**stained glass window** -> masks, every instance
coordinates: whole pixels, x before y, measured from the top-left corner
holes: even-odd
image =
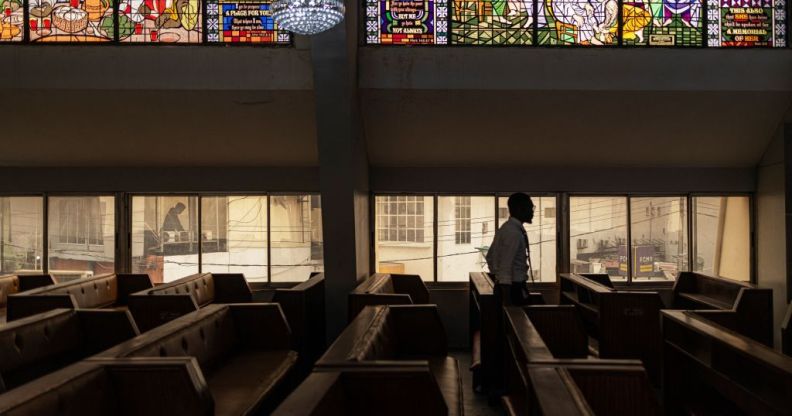
[[[202,37],[201,29],[202,23],[202,5],[200,0],[122,0],[119,6],[118,24],[119,32],[119,39],[124,42],[147,43],[202,43]]]
[[[538,44],[543,45],[613,45],[618,43],[618,17],[619,1],[612,0],[538,0],[537,10],[538,22]]]
[[[248,43],[287,44],[291,41],[289,32],[280,30],[272,17],[271,1],[241,1],[207,0],[207,40],[211,42],[234,43]]]
[[[0,17],[0,42],[5,42],[22,41],[24,34],[24,6],[22,0],[0,0],[0,10],[2,13],[2,17]]]
[[[715,47],[749,47],[753,46],[768,47],[782,47],[786,45],[785,37],[786,29],[786,0],[708,0],[708,46]]]
[[[464,1],[454,1],[452,9],[452,43],[457,44],[478,44],[507,45],[511,44],[530,45],[533,40],[533,0],[466,0]]]
[[[623,44],[628,45],[675,46],[702,46],[703,42],[703,5],[701,0],[650,0],[646,2],[640,1],[624,1],[623,6]]]
[[[30,37],[31,41],[48,42],[99,42],[113,40],[115,32],[112,0],[28,0]]]
[[[366,18],[366,44],[448,44],[448,18],[449,8],[447,0],[365,0]]]

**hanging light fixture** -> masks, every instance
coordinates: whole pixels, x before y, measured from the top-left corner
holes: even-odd
[[[340,23],[344,19],[345,8],[343,0],[276,0],[272,5],[273,12],[272,16],[280,28],[302,35],[312,35],[320,33],[329,29]]]

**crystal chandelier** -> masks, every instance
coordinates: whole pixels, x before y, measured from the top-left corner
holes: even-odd
[[[313,35],[328,30],[341,22],[344,18],[345,8],[343,0],[276,0],[272,6],[273,13],[272,15],[275,21],[281,29],[287,30],[302,35]]]

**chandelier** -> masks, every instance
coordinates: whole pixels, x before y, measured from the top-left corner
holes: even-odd
[[[341,22],[344,18],[345,8],[343,0],[276,0],[272,5],[272,15],[279,28],[293,32],[302,35],[313,35],[328,30]]]

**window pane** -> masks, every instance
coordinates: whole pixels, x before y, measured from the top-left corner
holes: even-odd
[[[219,196],[219,197],[201,197],[202,272],[229,273],[243,273],[249,281],[267,281],[267,196]]]
[[[590,46],[618,44],[618,17],[619,3],[615,0],[606,0],[594,2],[589,2],[585,0],[549,0],[544,4],[540,3],[538,9],[539,13],[538,26],[538,45],[585,45]],[[625,36],[631,34],[625,30]]]
[[[531,45],[533,40],[533,3],[529,1],[490,2],[486,0],[475,0],[454,2],[451,24],[452,29],[451,38],[453,44],[484,45]],[[490,8],[489,13],[483,11]]]
[[[219,42],[223,43],[290,44],[290,33],[280,29],[273,19],[271,8],[273,2],[269,0],[257,1],[207,0],[207,41],[212,42]]]
[[[534,282],[555,282],[557,278],[556,255],[556,198],[551,196],[531,196],[535,206],[534,217],[532,224],[523,224],[529,239],[530,253]],[[509,219],[508,204],[508,197],[498,197],[499,227]]]
[[[449,13],[449,4],[444,1],[410,2],[395,0],[365,0],[366,11],[365,22],[365,40],[367,44],[396,44],[400,45],[423,44],[448,44],[448,31],[447,17]]]
[[[43,235],[43,197],[0,197],[0,273],[41,273],[42,269]]]
[[[626,2],[622,5],[624,28],[624,45],[676,46],[689,46],[700,47],[703,43],[703,0],[686,0],[684,6],[670,5],[666,0],[650,0],[644,3]]]
[[[131,226],[132,244],[132,273],[148,273],[154,283],[169,282],[191,274],[198,273],[198,239],[197,196],[170,195],[168,196],[133,196],[132,201],[132,222]]]
[[[571,265],[570,270],[575,273],[606,273],[610,275],[612,280],[625,280],[628,272],[627,255],[627,235],[626,228],[627,218],[625,197],[570,197],[570,245]]]
[[[748,196],[732,196],[728,197],[693,197],[693,204],[695,215],[695,245],[696,251],[694,270],[706,274],[724,277],[736,280],[745,281],[750,281],[750,205]]]
[[[433,198],[429,196],[399,196],[399,206],[414,205],[415,209],[408,212],[406,208],[398,210],[392,210],[390,215],[377,215],[375,222],[375,228],[388,231],[382,234],[378,233],[375,244],[376,270],[381,273],[395,273],[418,274],[425,280],[430,281],[434,279],[433,272]],[[396,197],[378,196],[374,199],[377,205],[386,204]],[[406,221],[409,216],[413,218],[412,222]],[[454,237],[452,227],[451,244]],[[380,238],[387,235],[387,239]],[[411,228],[408,224],[414,224]]]
[[[200,0],[180,0],[145,2],[130,0],[122,0],[119,5],[118,27],[119,31],[119,38],[122,42],[145,43],[202,43],[202,4]],[[148,7],[153,4],[153,8]]]
[[[30,40],[41,42],[102,42],[111,41],[115,35],[115,27],[113,19],[113,9],[112,2],[105,0],[71,0],[67,2],[61,2],[41,0],[29,0],[29,13]]]
[[[48,255],[49,273],[61,281],[110,273],[114,273],[115,239],[115,209],[113,196],[81,196],[77,197],[49,197],[48,239],[49,249]]]
[[[271,282],[297,282],[307,280],[312,272],[323,272],[323,245],[320,196],[314,195],[289,195],[287,196],[271,196],[270,213],[271,234],[272,244],[271,250],[272,272]]]
[[[747,3],[730,0],[707,0],[709,25],[707,45],[713,47],[751,47],[755,46],[772,47],[786,47],[786,17],[785,1],[757,0]]]
[[[443,196],[438,198],[438,236],[437,240],[438,264],[438,281],[468,281],[470,272],[486,270],[485,250],[491,242],[494,234],[490,232],[494,227],[494,197],[463,197]]]
[[[631,232],[633,256],[632,279],[639,280],[647,279],[654,280],[673,280],[678,271],[688,271],[687,199],[682,196],[677,197],[647,197],[631,198]]]

